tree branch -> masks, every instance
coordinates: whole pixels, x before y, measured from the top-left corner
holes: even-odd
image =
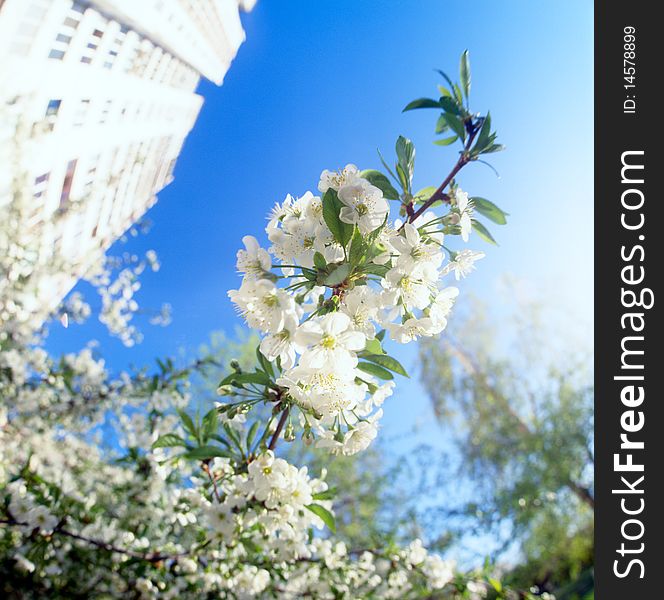
[[[153,563],[159,562],[163,560],[173,559],[190,554],[191,550],[173,554],[168,554],[156,552],[150,553],[141,553],[119,547],[101,540],[86,537],[68,530],[62,527],[58,526],[53,531],[52,535],[60,535],[86,543],[109,552],[117,553],[148,562]],[[0,524],[15,526],[23,526],[28,524],[11,519],[0,519]]]
[[[204,461],[202,466],[203,470],[208,476],[213,487],[214,496],[218,502],[221,502],[221,499],[217,485],[215,477],[211,470],[208,462]]]
[[[476,136],[480,129],[480,125],[472,125],[472,129],[457,162],[452,170],[433,194],[418,210],[412,212],[412,200],[407,207],[408,217],[407,222],[412,223],[428,209],[431,205],[437,201],[450,202],[450,197],[444,191],[460,170],[472,160],[469,157],[468,153]]]
[[[278,423],[275,431],[272,437],[268,446],[269,451],[275,448],[282,430],[288,418],[290,409],[288,406],[282,413]]]

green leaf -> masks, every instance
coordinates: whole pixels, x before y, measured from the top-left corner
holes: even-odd
[[[382,172],[375,170],[369,169],[360,172],[360,176],[368,181],[373,185],[381,190],[385,198],[391,200],[399,200],[399,193],[392,185],[388,178]]]
[[[274,378],[274,370],[272,365],[270,361],[264,356],[260,350],[260,344],[256,349],[256,353],[257,359],[261,368],[265,371],[270,378]]]
[[[186,441],[177,435],[172,433],[168,433],[159,437],[152,445],[152,449],[161,448],[182,446],[186,446]]]
[[[369,274],[372,274],[383,277],[386,274],[390,267],[387,265],[381,265],[372,263],[363,267],[362,266],[362,271]]]
[[[336,496],[337,490],[333,488],[328,489],[328,490],[311,495],[314,500],[332,500]]]
[[[362,355],[364,359],[372,362],[401,375],[409,378],[409,375],[401,364],[395,358],[382,354],[371,354],[367,355]]]
[[[418,203],[422,203],[430,199],[437,189],[435,186],[428,186],[423,188],[416,193],[413,197],[414,201]]]
[[[371,354],[384,354],[381,344],[379,339],[373,338],[375,339],[370,339],[366,341],[366,346],[365,344],[364,352]]]
[[[340,210],[345,205],[338,199],[337,194],[334,190],[330,189],[325,192],[322,200],[323,208],[323,217],[335,240],[344,247],[351,238],[353,231],[353,226],[342,222],[339,217]]]
[[[246,440],[247,450],[251,452],[251,446],[259,427],[260,423],[259,421],[255,421],[252,425],[247,434]]]
[[[460,65],[460,79],[463,90],[467,100],[469,97],[471,86],[471,75],[469,59],[469,53],[467,49],[461,54]]]
[[[408,193],[410,190],[410,179],[407,173],[400,164],[397,163],[395,166],[399,179],[400,184],[403,190]]]
[[[271,381],[269,376],[262,372],[259,371],[251,373],[233,373],[229,375],[220,382],[220,386],[236,383],[237,384],[248,384],[269,385]]]
[[[435,131],[436,134],[440,134],[446,131],[449,127],[445,117],[445,114],[441,114],[438,119],[436,124]]]
[[[463,98],[461,90],[457,84],[455,82],[454,87],[454,95],[457,101],[460,106],[463,104]]]
[[[243,451],[240,439],[240,434],[232,427],[231,427],[229,423],[223,423],[223,427],[224,431],[228,437],[235,445],[240,451],[242,453]]]
[[[487,113],[481,128],[476,142],[472,150],[477,153],[481,153],[485,147],[487,147],[491,142],[490,138],[491,132],[491,118],[490,113]]]
[[[302,275],[309,281],[314,282],[317,280],[318,274],[317,272],[310,269],[304,269],[303,267],[302,271]]]
[[[250,538],[241,538],[240,540],[242,544],[247,550],[249,553],[258,554],[262,552],[262,547],[255,542],[255,541]]]
[[[365,372],[384,380],[391,380],[395,377],[386,369],[379,365],[372,362],[358,362],[357,368]]]
[[[216,407],[208,412],[203,418],[202,423],[202,434],[203,440],[207,440],[210,436],[216,432],[218,425],[218,411]]]
[[[446,119],[450,127],[457,136],[465,141],[466,136],[466,132],[465,127],[461,119],[454,115],[448,113],[446,116]]]
[[[507,221],[505,217],[509,215],[500,209],[500,208],[490,201],[481,197],[472,197],[471,199],[473,203],[474,210],[499,225],[504,225]]]
[[[453,143],[460,138],[459,137],[458,135],[455,135],[450,137],[437,140],[436,139],[433,143],[436,145],[443,146],[447,146]]]
[[[415,147],[411,140],[403,136],[399,136],[396,143],[396,152],[398,161],[397,168],[398,173],[400,166],[407,179],[407,184],[403,187],[409,190],[413,175],[415,155]]]
[[[351,245],[349,255],[349,260],[351,265],[354,266],[358,265],[362,260],[365,254],[366,250],[366,246],[362,235],[357,227],[356,227],[351,241]]]
[[[435,100],[427,98],[419,98],[408,103],[402,112],[405,112],[411,110],[425,108],[440,108],[440,104]]]
[[[438,84],[437,88],[442,96],[450,97],[453,95],[452,94],[449,89],[448,90],[445,86],[439,85]]]
[[[324,256],[319,252],[315,252],[313,257],[314,265],[320,270],[325,270],[327,266],[327,262]]]
[[[447,114],[452,114],[457,116],[461,116],[462,110],[457,101],[451,97],[447,97],[443,96],[439,100],[440,105]]]
[[[182,455],[183,458],[191,460],[206,460],[217,457],[224,457],[228,458],[232,457],[232,454],[220,447],[210,445],[206,445],[190,450]]]
[[[488,581],[492,586],[496,592],[501,593],[503,589],[503,587],[500,581],[494,578],[488,578]]]
[[[350,273],[351,269],[351,265],[348,263],[343,263],[335,268],[324,280],[324,284],[329,287],[334,287],[344,282]]]
[[[259,371],[251,373],[243,373],[238,375],[233,379],[241,383],[251,383],[261,385],[269,385],[271,381],[270,377],[266,374]]]
[[[380,341],[382,342],[386,334],[386,330],[384,329],[383,329],[374,337]]]
[[[483,240],[494,245],[497,245],[497,243],[487,228],[481,223],[473,219],[472,222],[472,227]]]
[[[448,84],[450,89],[454,89],[455,84],[453,82],[446,73],[445,74],[442,70],[436,69],[437,72],[445,79]]]
[[[306,508],[316,515],[321,518],[327,527],[334,533],[336,532],[336,528],[335,519],[331,512],[321,505],[317,504],[306,505]]]
[[[503,151],[505,148],[505,146],[501,144],[492,144],[482,150],[483,155],[484,154],[489,153],[493,153]]]
[[[192,419],[184,410],[178,409],[177,408],[177,412],[181,419],[184,427],[193,437],[198,437],[197,428]]]

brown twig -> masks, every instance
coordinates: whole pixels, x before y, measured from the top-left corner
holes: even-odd
[[[214,496],[218,502],[221,502],[220,494],[217,486],[216,479],[210,468],[208,461],[204,461],[202,466],[203,470],[208,476],[213,487]]]
[[[58,526],[53,531],[51,535],[60,535],[84,542],[107,551],[121,554],[151,563],[156,563],[164,560],[173,559],[190,554],[191,550],[173,554],[166,554],[157,552],[151,553],[141,553],[119,547],[101,540],[86,537],[68,530],[62,527]],[[27,524],[13,519],[0,519],[0,524],[4,524],[12,526],[23,526]]]
[[[282,430],[288,418],[290,409],[291,408],[287,407],[283,411],[279,420],[275,431],[269,443],[268,448],[269,450],[273,450],[275,448]]]
[[[451,171],[441,184],[426,202],[424,202],[420,208],[413,212],[412,209],[412,201],[406,207],[409,216],[406,222],[412,223],[428,209],[434,202],[439,201],[450,202],[450,197],[444,191],[460,170],[471,161],[468,153],[476,136],[480,129],[480,125],[473,125],[466,142],[457,162]]]

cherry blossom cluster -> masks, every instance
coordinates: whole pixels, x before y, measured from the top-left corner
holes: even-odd
[[[260,352],[275,372],[272,383],[281,407],[297,406],[304,438],[335,453],[350,455],[365,449],[376,436],[383,403],[394,389],[393,373],[406,374],[402,366],[383,350],[384,335],[401,344],[443,332],[459,290],[446,282],[451,274],[458,280],[471,272],[483,253],[465,249],[459,252],[446,251],[445,235],[458,234],[466,242],[472,228],[473,202],[464,191],[455,186],[445,215],[439,216],[432,210],[391,222],[388,202],[373,171],[362,172],[352,163],[336,172],[323,171],[318,184],[319,196],[307,192],[297,199],[289,196],[272,210],[266,230],[271,246],[263,249],[253,236],[243,237],[244,247],[237,255],[237,269],[243,276],[242,285],[228,294],[250,327],[261,332]],[[230,376],[219,391],[235,396],[242,378]],[[289,415],[289,427],[283,432],[288,438],[294,428]]]
[[[216,489],[209,503],[205,503],[203,508],[211,537],[230,547],[249,543],[252,547],[261,546],[265,556],[276,562],[289,561],[312,556],[308,544],[309,531],[313,528],[320,530],[326,525],[316,511],[326,515],[332,508],[324,481],[310,478],[306,466],[299,469],[280,458],[275,458],[274,453],[268,450],[249,463],[246,473],[236,473],[229,459],[217,458],[209,468],[216,483]]]

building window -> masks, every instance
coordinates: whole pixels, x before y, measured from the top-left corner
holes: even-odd
[[[45,114],[45,118],[48,130],[53,130],[62,101],[59,99],[51,99],[48,103]]]
[[[96,29],[91,33],[91,38],[86,47],[83,51],[83,54],[81,58],[81,62],[85,64],[90,64],[93,60],[104,34],[102,30]]]
[[[121,26],[119,31],[116,33],[112,43],[108,51],[108,55],[103,66],[107,69],[111,69],[115,63],[127,36],[128,28],[125,26]]]
[[[50,173],[45,173],[35,178],[34,185],[33,196],[35,199],[39,199],[43,198],[46,192],[48,185]]]
[[[46,112],[46,116],[49,117],[53,116],[57,116],[61,103],[61,99],[53,99],[49,101]]]
[[[81,21],[85,8],[80,2],[74,2],[72,6],[69,10],[49,53],[49,58],[57,60],[62,60],[66,53]]]
[[[63,184],[60,200],[60,209],[64,209],[69,201],[72,185],[77,163],[77,159],[75,159],[68,162]]]

